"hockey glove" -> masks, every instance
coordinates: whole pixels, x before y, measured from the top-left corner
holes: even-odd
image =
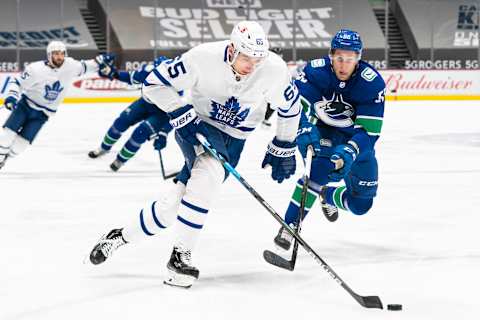
[[[208,138],[207,128],[205,124],[197,115],[192,105],[187,105],[167,114],[170,119],[170,124],[176,131],[181,138],[185,141],[193,145],[199,145],[200,143],[196,137],[196,134],[199,133]]]
[[[350,171],[352,165],[356,158],[358,154],[358,147],[350,143],[346,143],[348,144],[344,144],[336,146],[333,153],[329,159],[335,164],[335,170],[329,176],[330,180],[337,182],[342,180]]]
[[[115,78],[115,74],[118,72],[114,66],[114,58],[115,58],[113,54],[103,54],[95,57],[95,61],[97,62],[99,68],[98,75],[102,77],[106,77],[110,79],[111,79]]]
[[[167,137],[168,133],[160,131],[160,132],[157,133],[157,136],[153,143],[154,149],[159,151],[165,148],[167,143]]]
[[[16,107],[18,102],[16,98],[12,96],[8,96],[5,100],[4,103],[5,108],[11,111],[15,110]]]
[[[272,168],[272,172],[271,177],[279,183],[288,178],[295,173],[296,168],[295,151],[296,147],[296,143],[294,142],[281,141],[274,138],[272,142],[269,143],[268,147],[267,152],[262,163],[262,168],[264,168],[269,164]]]
[[[301,123],[301,125],[297,132],[297,136],[296,140],[297,142],[298,148],[303,158],[306,158],[307,149],[310,144],[313,147],[314,155],[320,154],[321,149],[320,140],[320,134],[318,128],[314,125],[308,122],[304,122],[306,123]]]

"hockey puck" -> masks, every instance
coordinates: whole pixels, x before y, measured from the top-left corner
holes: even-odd
[[[402,309],[402,305],[400,304],[388,304],[387,307],[388,310],[393,311],[401,311]]]

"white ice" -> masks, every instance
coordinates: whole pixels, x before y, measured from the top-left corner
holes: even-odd
[[[114,152],[96,161],[87,158],[87,152],[97,146],[114,117],[124,108],[125,104],[63,105],[57,115],[49,121],[32,147],[19,157],[8,162],[0,172],[0,320],[25,319],[287,319],[479,319],[478,291],[480,287],[479,209],[480,203],[480,108],[477,102],[445,101],[427,102],[387,102],[383,132],[377,147],[380,167],[380,187],[372,209],[366,216],[355,216],[343,211],[337,223],[328,223],[316,205],[305,222],[302,232],[304,238],[353,290],[362,295],[379,295],[385,305],[391,303],[403,303],[404,310],[400,312],[362,308],[302,249],[294,272],[281,270],[263,262],[262,250],[273,247],[272,240],[278,229],[278,224],[236,180],[229,178],[211,211],[193,259],[200,270],[200,278],[190,290],[175,289],[162,284],[173,240],[173,231],[119,249],[106,264],[95,267],[84,267],[82,260],[103,233],[137,219],[140,207],[164,193],[170,182],[162,181],[157,155],[150,144],[117,173],[110,172],[108,165],[114,158]],[[265,148],[275,131],[258,128],[247,142],[238,170],[282,216],[290,198],[295,178],[280,185],[271,181],[267,172],[259,168]],[[168,170],[176,169],[181,158],[173,141],[165,152]],[[0,116],[2,124],[9,112],[2,109]]]

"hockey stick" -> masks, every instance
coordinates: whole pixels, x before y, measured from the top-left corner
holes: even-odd
[[[175,172],[168,174],[165,173],[165,170],[162,155],[161,150],[159,150],[158,153],[159,153],[160,163],[161,171],[163,179],[166,180],[174,177],[180,172]]]
[[[297,218],[296,225],[296,231],[298,235],[301,230],[301,226],[305,213],[305,208],[309,182],[311,166],[313,154],[313,148],[310,146],[308,146],[304,170],[302,190],[301,197],[299,214]],[[269,250],[264,250],[263,255],[264,259],[269,263],[278,267],[293,271],[295,267],[298,251],[298,242],[295,238],[291,259],[287,260],[279,255]]]
[[[223,165],[225,169],[235,177],[274,218],[289,232],[312,257],[315,261],[319,263],[322,268],[341,286],[362,306],[366,308],[374,308],[383,309],[382,302],[378,296],[363,296],[359,295],[352,290],[335,272],[291,227],[287,225],[281,217],[252,186],[250,186],[246,180],[240,175],[236,169],[231,166],[222,155],[218,153],[202,135],[197,134],[197,138],[206,150]]]

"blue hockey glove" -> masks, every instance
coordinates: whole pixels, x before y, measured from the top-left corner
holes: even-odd
[[[157,136],[153,143],[154,149],[159,151],[166,147],[167,141],[167,137],[168,133],[160,131],[160,132],[157,133]]]
[[[99,76],[104,77],[111,79],[115,78],[115,74],[118,72],[114,66],[114,62],[115,56],[112,54],[103,54],[95,57],[95,61],[96,61],[99,67],[99,71],[98,72]]]
[[[4,101],[4,104],[5,108],[11,111],[13,111],[16,107],[18,102],[16,98],[12,96],[8,96]]]
[[[199,145],[200,143],[196,137],[196,134],[199,133],[206,137],[208,137],[207,127],[203,121],[197,116],[195,111],[192,105],[187,105],[167,114],[170,119],[170,124],[176,131],[182,139],[193,145]]]
[[[269,164],[272,168],[272,172],[271,177],[280,184],[283,180],[288,178],[295,173],[296,167],[295,152],[296,146],[296,142],[289,142],[277,140],[275,137],[272,142],[269,143],[268,147],[267,152],[262,163],[262,168],[264,168]]]
[[[298,129],[296,141],[297,141],[298,148],[303,158],[306,158],[307,149],[310,144],[313,147],[314,155],[320,154],[321,149],[320,140],[320,134],[318,128],[314,125],[308,122],[304,122],[306,123],[301,123],[301,127]]]
[[[350,143],[346,143],[348,144],[344,144],[336,146],[333,153],[329,159],[335,164],[336,170],[332,172],[329,176],[330,179],[337,182],[342,180],[350,171],[352,165],[356,158],[358,154],[358,148]]]

